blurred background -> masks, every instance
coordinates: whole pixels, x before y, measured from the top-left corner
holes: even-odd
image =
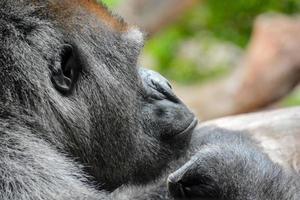
[[[300,105],[300,17],[296,15],[300,10],[300,0],[229,0],[225,1],[217,0],[102,0],[114,12],[122,16],[125,20],[142,28],[147,34],[148,41],[146,43],[140,59],[140,65],[157,70],[171,81],[177,93],[202,120],[206,120],[219,117],[268,109]]]

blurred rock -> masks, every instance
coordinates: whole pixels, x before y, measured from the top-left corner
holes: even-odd
[[[178,60],[187,61],[185,62],[195,63],[199,70],[207,69],[211,69],[219,67],[232,69],[234,67],[240,62],[241,57],[243,54],[243,50],[238,47],[232,43],[226,42],[219,40],[208,33],[199,33],[197,36],[189,40],[183,42],[181,45],[174,61],[175,66]]]
[[[196,0],[124,0],[119,7],[116,12],[122,16],[127,21],[140,27],[144,30],[150,35],[158,31],[163,27],[177,20],[181,15],[183,13],[189,8],[193,5],[199,1]]]
[[[242,80],[235,97],[237,102],[241,107],[237,112],[251,110],[268,105],[280,99],[289,93],[300,81],[300,58],[299,54],[300,50],[300,18],[290,18],[285,16],[273,15],[259,17],[255,25],[253,38],[250,44],[247,55],[243,63],[245,70],[241,77]]]
[[[235,68],[240,61],[244,51],[239,47],[233,43],[227,42],[220,40],[213,36],[213,34],[206,32],[201,32],[187,40],[183,40],[179,41],[175,48],[171,50],[175,53],[172,56],[172,60],[166,65],[164,69],[168,69],[167,75],[173,79],[183,82],[202,81],[218,78],[231,71]],[[139,62],[141,66],[155,66],[160,66],[160,64],[155,56],[158,56],[152,52],[145,51],[141,54]]]
[[[255,24],[252,39],[245,56],[240,65],[237,69],[230,77],[225,80],[198,87],[189,88],[181,87],[178,88],[179,94],[191,107],[199,116],[205,119],[209,119],[224,116],[254,111],[268,106],[278,101],[290,93],[297,85],[300,81],[300,58],[299,54],[300,50],[300,18],[272,14],[274,15],[264,15],[258,18]]]

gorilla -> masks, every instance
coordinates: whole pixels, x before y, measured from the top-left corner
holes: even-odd
[[[231,132],[213,127],[195,130],[197,119],[181,101],[174,94],[168,81],[155,72],[137,67],[137,60],[143,44],[143,35],[136,27],[131,26],[112,14],[102,5],[92,0],[0,0],[0,169],[0,199],[7,200],[146,200],[188,199],[242,200],[295,200],[300,198],[299,187],[299,179],[294,172],[289,171],[272,162],[254,142],[243,133]]]

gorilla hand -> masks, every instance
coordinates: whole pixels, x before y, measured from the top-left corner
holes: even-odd
[[[240,134],[220,134],[216,133],[215,135],[207,135],[202,137],[201,144],[196,153],[186,164],[169,176],[168,181],[168,188],[171,195],[176,198],[191,199],[235,200],[284,200],[299,199],[299,192],[296,183],[292,181],[292,175],[281,167],[270,160],[268,156],[259,149],[252,140]],[[230,139],[231,143],[228,142]]]

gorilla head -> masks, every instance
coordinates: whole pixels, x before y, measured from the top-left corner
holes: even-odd
[[[183,152],[189,141],[189,134],[196,124],[194,116],[173,93],[168,82],[157,73],[143,69],[137,68],[137,58],[143,45],[143,37],[140,31],[115,18],[102,6],[93,1],[87,0],[29,0],[19,1],[1,0],[0,5],[0,68],[1,72],[0,87],[1,108],[18,116],[23,116],[33,125],[47,131],[42,132],[37,137],[42,138],[63,153],[82,164],[84,169],[97,182],[105,185],[102,187],[111,190],[125,183],[144,183],[159,175],[167,166],[169,162],[175,159]]]

